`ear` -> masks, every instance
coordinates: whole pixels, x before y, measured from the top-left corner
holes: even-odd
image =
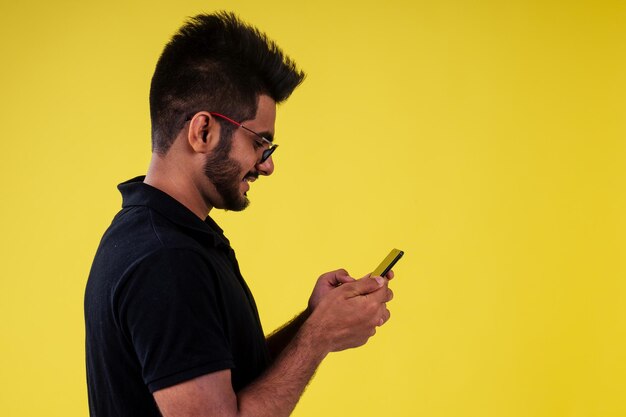
[[[202,111],[195,114],[190,122],[187,137],[188,143],[195,152],[207,154],[218,144],[220,135],[220,126],[216,119],[210,115],[210,113]]]

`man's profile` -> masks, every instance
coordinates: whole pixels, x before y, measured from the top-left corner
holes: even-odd
[[[284,102],[304,79],[304,73],[266,36],[228,12],[193,16],[173,37],[160,56],[151,82],[150,107],[152,130],[152,159],[146,175],[119,184],[123,205],[103,237],[93,263],[85,293],[87,376],[91,416],[289,416],[320,363],[329,353],[363,345],[390,316],[386,304],[393,297],[384,277],[351,278],[342,268],[319,276],[305,310],[287,325],[266,337],[251,293],[240,272],[235,253],[220,227],[208,215],[213,208],[240,211],[248,205],[247,191],[255,180],[273,174],[277,145],[273,142],[277,103]]]

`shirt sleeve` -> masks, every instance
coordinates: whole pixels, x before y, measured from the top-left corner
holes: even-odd
[[[138,358],[143,379],[151,392],[209,373],[234,367],[234,362],[225,332],[219,293],[216,289],[215,272],[201,255],[191,250],[164,248],[142,260],[128,276],[118,294],[119,321],[122,331]]]

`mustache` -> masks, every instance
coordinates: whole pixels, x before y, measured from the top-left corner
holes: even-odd
[[[250,173],[246,174],[245,178],[254,178],[255,180],[258,179],[258,178],[260,174],[257,172],[248,172]]]

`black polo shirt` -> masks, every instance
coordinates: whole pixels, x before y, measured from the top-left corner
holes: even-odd
[[[169,195],[142,182],[143,176],[118,185],[123,197],[123,206],[104,235],[96,254],[86,288],[85,303],[87,379],[91,416],[160,416],[152,396],[154,391],[218,370],[231,369],[233,389],[238,391],[259,376],[269,363],[269,355],[254,299],[241,274],[233,251],[218,225],[208,217],[204,222]]]

